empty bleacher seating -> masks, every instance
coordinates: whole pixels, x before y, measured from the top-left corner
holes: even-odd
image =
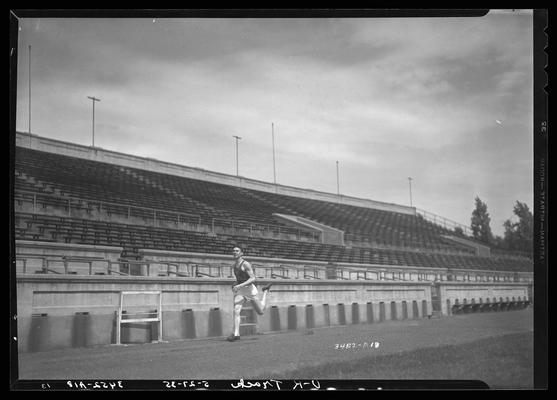
[[[490,257],[475,256],[472,250],[446,240],[442,236],[451,232],[418,216],[264,192],[82,159],[17,147],[15,161],[16,172],[15,187],[16,197],[22,202],[33,201],[34,212],[16,211],[16,238],[21,239],[83,244],[122,246],[133,255],[133,249],[150,248],[199,253],[228,254],[233,246],[241,244],[247,254],[254,256],[342,263],[352,263],[502,271],[532,271],[531,263],[527,258],[498,256]],[[345,231],[347,237],[355,238],[349,247],[318,243],[314,240],[292,240],[263,234],[251,235],[251,226],[270,226],[292,229],[273,216],[274,212],[304,217]],[[189,215],[199,219],[200,224],[210,226],[216,218],[230,223],[234,229],[230,232],[214,232],[186,230],[181,227],[174,228],[96,219],[91,214],[92,207],[97,212],[103,212],[106,216],[126,214],[139,218],[155,218],[171,220],[179,215]],[[81,217],[70,217],[69,207],[77,207],[84,212]],[[44,199],[37,205],[37,194],[55,194],[46,204]],[[237,234],[243,229],[248,233],[242,235]]]

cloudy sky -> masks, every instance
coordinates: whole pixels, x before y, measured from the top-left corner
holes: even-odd
[[[533,207],[533,148],[532,127],[533,111],[532,12],[500,11],[478,18],[289,18],[237,18],[229,19],[185,18],[144,19],[20,18],[18,63],[17,130],[29,132],[29,48],[31,44],[31,132],[43,136],[90,146],[92,141],[92,102],[87,95],[102,99],[95,106],[95,145],[103,148],[229,174],[236,175],[236,135],[242,138],[239,142],[239,174],[245,177],[273,183],[272,122],[275,130],[276,183],[333,193],[337,192],[336,160],[339,164],[339,185],[341,194],[406,205],[410,204],[409,176],[412,180],[412,205],[468,225],[477,195],[488,205],[493,233],[501,235],[503,221],[511,217],[516,199]]]

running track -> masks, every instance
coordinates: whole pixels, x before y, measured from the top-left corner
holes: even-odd
[[[259,376],[281,379],[281,373],[305,366],[393,353],[443,345],[467,343],[486,338],[513,333],[533,332],[533,310],[529,308],[524,310],[470,314],[428,319],[396,321],[314,329],[312,335],[304,331],[259,335],[243,338],[238,342],[229,343],[223,338],[200,339],[163,343],[54,350],[37,353],[19,354],[19,379],[75,379],[168,380],[253,378]],[[335,349],[336,345],[343,343],[356,343],[356,349]],[[379,342],[379,348],[363,348],[364,343]]]

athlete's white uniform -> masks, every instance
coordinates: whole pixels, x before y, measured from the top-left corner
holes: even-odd
[[[244,297],[246,301],[254,300],[258,294],[258,291],[256,286],[253,283],[249,285],[244,287],[242,287],[236,291],[236,295],[240,295]]]

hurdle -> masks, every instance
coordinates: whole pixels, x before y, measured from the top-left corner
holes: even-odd
[[[163,342],[162,337],[162,291],[120,291],[120,301],[118,309],[116,331],[116,345],[121,345],[121,324],[149,322],[158,322],[158,338],[155,342]],[[138,316],[146,316],[148,317],[130,318],[123,319],[123,311],[124,297],[127,295],[158,295],[158,308],[156,311],[156,317],[152,317],[153,312],[139,312],[128,314],[133,317]]]

